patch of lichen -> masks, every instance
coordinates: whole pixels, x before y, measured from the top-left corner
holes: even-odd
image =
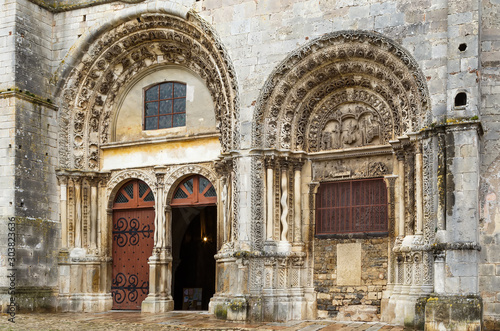
[[[214,313],[217,318],[220,319],[226,320],[227,318],[227,306],[225,305],[220,304],[215,307]]]
[[[478,123],[480,118],[476,115],[468,117],[455,117],[451,118],[445,117],[445,119],[440,121],[435,121],[428,125],[423,127],[420,131],[421,132],[432,130],[436,128],[451,125],[461,124]]]
[[[240,312],[246,310],[247,306],[247,303],[245,299],[241,299],[237,298],[238,299],[233,299],[229,304],[229,308],[234,312]]]

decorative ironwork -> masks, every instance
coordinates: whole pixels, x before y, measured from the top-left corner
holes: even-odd
[[[387,232],[387,190],[383,179],[371,179],[344,181],[326,183],[322,183],[318,191],[316,210],[317,221],[316,230],[316,234],[320,235],[331,234],[366,233],[383,233]]]
[[[141,285],[142,286],[138,286],[139,282],[139,277],[134,274],[130,274],[127,281],[127,276],[123,273],[118,273],[112,281],[111,292],[113,296],[114,301],[119,304],[123,303],[127,299],[131,302],[135,302],[138,298],[139,294],[138,291],[140,290],[146,296],[149,292],[149,281],[143,281]]]
[[[143,238],[151,238],[151,233],[155,232],[151,228],[149,224],[143,225],[141,230],[139,230],[140,224],[138,220],[134,218],[130,220],[130,225],[126,218],[121,217],[117,220],[112,233],[114,239],[119,247],[124,247],[128,244],[135,246],[138,245],[140,238],[139,234],[142,234]]]

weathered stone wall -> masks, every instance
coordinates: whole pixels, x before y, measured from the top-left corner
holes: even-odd
[[[46,99],[51,98],[50,87],[49,83],[52,71],[50,64],[52,57],[52,14],[49,12],[28,1],[20,1],[16,2],[16,7],[15,34],[15,86],[22,90],[27,90]]]
[[[483,301],[485,329],[490,330],[500,329],[500,210],[499,201],[500,182],[498,176],[500,169],[500,155],[498,147],[498,142],[500,138],[500,59],[500,2],[491,0],[481,1],[482,7],[480,50],[481,72],[481,121],[485,132],[483,139],[481,173],[481,197],[480,240],[481,247],[479,267],[479,288]]]
[[[381,297],[387,283],[388,249],[388,238],[358,239],[319,239],[314,240],[315,249],[314,272],[314,287],[317,292],[317,300],[318,318],[337,318],[341,320],[371,320],[375,321],[379,320]],[[354,270],[346,279],[342,280],[343,285],[339,285],[338,277],[341,272],[337,269],[338,245],[356,243],[361,245],[361,264],[358,275]],[[349,256],[353,263],[356,263],[357,256]]]
[[[10,281],[7,277],[9,264],[8,255],[8,225],[9,217],[14,216],[15,206],[15,180],[14,176],[15,170],[14,158],[15,154],[15,99],[13,96],[7,97],[2,93],[0,96],[0,107],[1,111],[0,116],[0,178],[1,187],[0,194],[0,311],[5,312],[7,309],[6,305],[9,301],[8,289]]]
[[[123,21],[133,19],[139,13],[160,11],[175,12],[182,16],[189,9],[196,11],[214,27],[232,58],[237,73],[240,97],[241,148],[248,149],[251,145],[251,130],[256,101],[266,80],[278,64],[289,54],[312,39],[334,31],[350,29],[376,31],[402,45],[414,57],[427,80],[431,102],[431,114],[420,114],[431,122],[445,122],[447,118],[465,117],[472,120],[478,114],[484,127],[481,154],[481,201],[479,284],[474,281],[476,260],[464,261],[450,253],[447,258],[454,265],[447,290],[455,293],[474,292],[477,287],[483,296],[485,320],[500,320],[500,257],[499,189],[500,155],[498,151],[500,94],[500,36],[499,19],[500,5],[497,0],[466,1],[460,0],[405,0],[391,1],[365,0],[358,1],[314,0],[265,1],[243,0],[106,1],[95,1],[91,7],[89,1],[74,1],[69,5],[58,0],[47,1],[6,0],[0,9],[0,91],[15,87],[42,96],[38,101],[53,98],[54,87],[48,83],[51,78],[60,84],[68,73],[57,71],[73,60],[66,55],[72,50],[93,41],[105,30]],[[48,105],[13,97],[1,99],[0,178],[4,189],[0,194],[1,218],[15,213],[22,217],[49,220],[58,220],[57,192],[54,173],[56,163],[56,121],[52,122],[55,111]],[[475,204],[477,183],[474,165],[463,158],[472,156],[478,144],[471,145],[467,135],[455,134],[457,146],[451,146],[456,158],[449,164],[458,176],[455,183],[458,196],[470,205],[457,204],[448,226],[452,241],[474,242],[477,217]],[[321,289],[330,281],[334,290],[336,279],[327,277],[336,274],[336,249],[326,250],[338,243],[362,242],[362,250],[387,261],[387,239],[341,241],[316,239],[315,278]],[[376,307],[385,280],[376,280],[379,285],[342,286],[337,299],[333,293],[319,291],[318,308],[324,316],[334,316],[338,310],[332,309],[334,299],[348,305],[355,301]],[[242,229],[250,229],[251,212],[250,158],[243,156],[237,162],[242,172],[238,197],[240,225]],[[459,92],[467,92],[466,107],[454,107],[454,97]],[[32,248],[44,243],[46,236],[41,234],[38,240],[28,242]],[[376,270],[387,271],[383,263],[372,267],[371,276],[378,276]],[[40,286],[53,286],[49,277],[40,277]],[[25,233],[37,233],[38,225],[29,223]],[[323,259],[327,256],[334,261],[325,264],[328,271],[323,272]],[[464,215],[473,220],[472,224],[463,224]],[[35,264],[34,260],[26,259],[26,268]],[[469,285],[455,286],[462,278]],[[358,290],[362,298],[349,297]],[[43,246],[46,255],[52,246]],[[464,50],[459,49],[460,44],[467,44]],[[45,10],[34,4],[47,5]],[[78,9],[60,12],[72,8]]]
[[[16,17],[15,13],[16,7],[16,1],[12,0],[6,0],[0,9],[0,91],[4,90],[14,85],[15,57],[14,58],[15,48],[15,23]]]

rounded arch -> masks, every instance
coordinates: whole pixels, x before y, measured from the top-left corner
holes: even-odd
[[[160,65],[178,65],[188,68],[201,77],[210,92],[214,105],[217,127],[221,134],[220,138],[223,151],[228,151],[238,146],[238,93],[235,70],[225,48],[211,27],[193,12],[187,12],[185,18],[160,12],[144,12],[137,15],[126,16],[128,20],[116,25],[105,25],[97,30],[98,34],[85,52],[77,53],[78,60],[66,69],[61,69],[66,76],[61,80],[58,101],[60,108],[60,168],[90,169],[95,170],[99,169],[99,149],[102,144],[107,143],[111,128],[110,122],[113,117],[114,104],[120,89],[135,76],[150,68]]]
[[[109,210],[113,209],[113,204],[115,200],[117,194],[121,188],[125,183],[135,179],[141,180],[147,184],[151,189],[153,194],[156,202],[157,197],[155,187],[156,189],[156,181],[153,175],[143,171],[137,170],[124,170],[113,174],[106,186],[106,195],[108,199],[108,203],[107,205]]]
[[[215,173],[207,168],[199,165],[187,165],[181,167],[177,169],[166,179],[165,184],[165,205],[169,206],[173,196],[176,189],[181,182],[185,179],[193,175],[200,175],[204,177],[210,181],[216,191],[217,195],[219,193],[217,187],[217,177]]]
[[[340,31],[323,36],[312,41],[295,51],[278,65],[267,80],[258,99],[253,119],[252,138],[253,147],[299,150],[313,152],[318,150],[321,138],[321,118],[326,115],[339,118],[343,116],[341,108],[350,105],[354,107],[359,103],[368,107],[380,123],[384,125],[385,142],[394,137],[409,132],[418,130],[422,125],[430,103],[425,79],[416,62],[408,52],[391,40],[379,34],[365,31]]]

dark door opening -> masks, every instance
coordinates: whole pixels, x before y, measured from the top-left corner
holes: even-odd
[[[217,207],[213,206],[195,206],[172,208],[172,242],[173,268],[172,291],[174,298],[174,310],[207,310],[210,299],[215,294],[215,267],[216,241]]]

